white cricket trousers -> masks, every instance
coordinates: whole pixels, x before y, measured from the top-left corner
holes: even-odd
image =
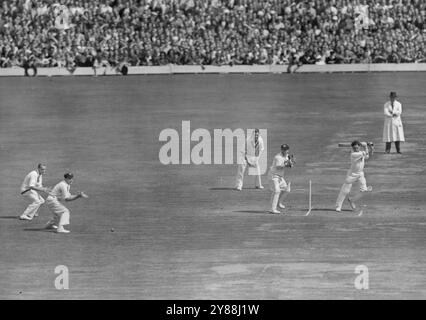
[[[363,172],[358,174],[353,174],[347,175],[347,176],[344,183],[341,188],[338,196],[336,202],[336,206],[337,208],[341,208],[346,197],[350,192],[352,188],[352,184],[356,182],[358,182],[359,186],[359,190],[360,192],[351,200],[359,200],[361,197],[362,193],[367,191],[368,190],[366,180]]]
[[[25,210],[22,215],[25,215],[29,217],[33,218],[42,204],[44,204],[45,200],[35,191],[31,190],[22,195],[31,202]]]
[[[242,188],[243,186],[244,175],[247,167],[248,165],[246,160],[244,159],[241,164],[238,164],[237,174],[236,179],[236,187],[238,188]],[[256,176],[256,180],[255,184],[256,186],[260,186],[262,185],[261,180],[261,176],[260,167],[258,163],[257,164],[255,168],[254,168],[257,172]]]
[[[271,200],[271,207],[272,211],[277,210],[277,206],[279,202],[281,197],[286,193],[290,193],[290,189],[289,186],[283,177],[269,173],[269,182],[270,190],[272,191]]]
[[[59,226],[63,226],[69,224],[70,215],[70,211],[55,197],[49,196],[46,200],[48,206],[52,213],[53,213],[53,217],[51,221]]]

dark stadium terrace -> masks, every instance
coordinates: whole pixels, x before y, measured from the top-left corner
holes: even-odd
[[[28,61],[38,67],[64,66],[68,67],[89,66],[99,63],[114,66],[124,63],[133,66],[141,66],[175,64],[182,65],[293,64],[378,63],[426,62],[425,46],[426,36],[425,30],[426,4],[423,0],[373,1],[356,0],[307,1],[269,0],[265,1],[249,0],[211,0],[205,1],[183,0],[117,0],[113,1],[49,0],[14,0],[0,2],[0,68],[23,66]]]

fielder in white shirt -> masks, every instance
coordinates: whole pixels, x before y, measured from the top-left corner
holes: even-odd
[[[47,223],[46,228],[49,229],[51,228],[56,229],[56,233],[69,233],[69,230],[64,229],[64,226],[69,224],[70,214],[69,209],[64,206],[60,201],[71,201],[75,200],[79,198],[87,198],[87,196],[84,192],[80,192],[74,196],[70,192],[70,187],[73,182],[74,177],[72,173],[66,173],[64,176],[64,180],[55,185],[50,194],[47,198],[46,201],[49,208],[53,214],[53,218]]]
[[[264,150],[264,143],[262,138],[259,133],[259,129],[255,129],[253,134],[246,140],[246,148],[245,152],[240,160],[240,164],[238,164],[238,169],[236,179],[236,190],[241,191],[243,186],[244,173],[248,165],[249,166],[254,168],[257,170],[255,186],[258,189],[263,189],[261,178],[261,174],[259,162],[259,158]]]
[[[372,187],[367,185],[366,180],[364,175],[364,171],[365,159],[369,158],[368,148],[366,143],[362,143],[358,141],[354,141],[350,144],[353,150],[350,156],[351,166],[347,173],[347,175],[344,183],[342,186],[336,201],[336,211],[341,213],[342,206],[346,196],[350,193],[353,183],[357,182],[359,183],[360,191],[358,194],[351,198],[348,196],[348,201],[352,209],[355,210],[356,208],[355,202],[359,200],[363,196],[363,192],[372,191]],[[364,150],[360,150],[362,146]]]
[[[293,162],[289,154],[289,147],[286,143],[281,146],[281,152],[275,156],[269,171],[270,189],[272,191],[271,202],[271,213],[277,214],[282,213],[277,209],[277,205],[284,210],[285,206],[282,202],[283,196],[291,191],[291,182],[287,183],[284,178],[284,169],[287,167],[293,167]]]
[[[39,216],[37,212],[40,207],[45,201],[39,194],[38,192],[43,192],[47,193],[51,190],[42,186],[42,176],[46,171],[46,165],[39,163],[37,169],[32,171],[26,175],[20,189],[21,195],[22,195],[31,202],[23,213],[18,217],[22,220],[32,220],[35,216]]]

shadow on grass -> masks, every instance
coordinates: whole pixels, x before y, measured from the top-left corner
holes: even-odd
[[[43,227],[41,228],[25,228],[24,231],[40,232],[51,232],[49,233],[56,231],[52,229],[47,229]]]
[[[236,211],[232,211],[235,212],[240,213],[244,213],[261,214],[266,214],[269,212],[266,210],[238,210]]]
[[[282,214],[288,214],[292,212],[303,212],[305,213],[309,210],[306,208],[295,208],[290,206],[285,209],[280,209],[282,210]],[[240,211],[235,211],[233,212],[248,213],[270,213],[270,211],[268,210],[262,210],[264,211],[256,210],[238,210]],[[330,212],[338,214],[339,213],[334,210],[336,209],[324,208],[312,208],[311,211],[315,211]],[[347,209],[342,209],[342,212],[354,212],[353,210]]]
[[[336,209],[326,208],[312,208],[311,211],[324,211],[338,213],[334,210]],[[340,211],[345,212],[353,212],[353,210],[347,209],[343,209]]]
[[[217,187],[213,188],[208,189],[214,191],[223,190],[230,190],[237,191],[235,187]],[[241,190],[263,190],[265,189],[260,189],[253,187],[246,187]],[[242,192],[240,191],[239,191],[237,192]]]
[[[18,221],[19,217],[17,216],[0,216],[0,219],[17,219]]]

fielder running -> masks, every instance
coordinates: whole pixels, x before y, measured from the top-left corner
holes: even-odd
[[[26,175],[20,189],[22,195],[26,198],[31,202],[23,213],[19,217],[19,219],[24,220],[31,220],[39,214],[37,212],[40,207],[45,201],[39,194],[38,192],[42,192],[49,193],[50,189],[42,186],[42,176],[46,171],[46,165],[39,163],[37,169],[32,171]]]
[[[66,173],[64,176],[64,180],[55,185],[51,192],[51,194],[47,197],[46,201],[49,208],[53,214],[53,218],[47,223],[46,228],[49,229],[51,228],[56,229],[56,233],[69,233],[70,231],[65,229],[64,226],[69,224],[70,212],[59,200],[69,201],[73,201],[79,198],[86,198],[88,197],[84,192],[80,192],[76,195],[71,195],[70,191],[70,187],[73,181],[74,177],[72,173]]]
[[[372,191],[372,187],[367,185],[363,170],[364,170],[365,159],[369,159],[369,153],[367,143],[364,142],[362,143],[358,141],[354,141],[350,144],[353,150],[350,155],[351,165],[350,169],[348,170],[346,178],[344,183],[342,186],[336,202],[336,211],[341,212],[343,203],[347,195],[348,197],[348,201],[352,209],[355,210],[356,208],[355,202],[359,200],[363,196],[364,192]],[[354,182],[358,182],[360,187],[360,192],[352,198],[348,196],[351,190],[352,186]],[[363,149],[361,152],[361,146]]]
[[[281,152],[275,156],[269,171],[270,189],[272,191],[271,202],[271,213],[277,214],[281,213],[277,208],[277,206],[284,210],[285,206],[282,202],[283,196],[291,191],[291,182],[287,183],[284,178],[284,171],[285,167],[292,167],[294,163],[292,159],[289,155],[289,147],[286,143],[281,146]]]
[[[238,165],[238,168],[236,180],[236,190],[241,191],[243,186],[244,173],[247,167],[248,166],[253,168],[257,170],[255,186],[258,189],[263,189],[261,181],[261,174],[259,162],[259,159],[264,149],[264,143],[262,138],[259,133],[259,129],[255,129],[253,134],[246,140],[246,148],[245,152],[242,156]]]

